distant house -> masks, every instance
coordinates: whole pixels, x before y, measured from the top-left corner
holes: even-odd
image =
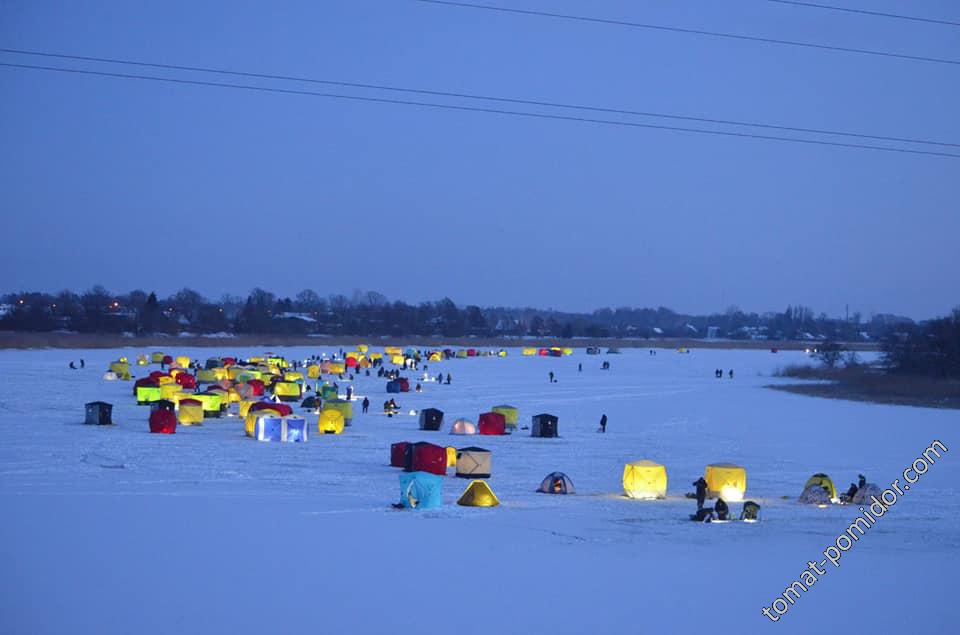
[[[298,320],[310,323],[315,323],[318,321],[308,313],[290,312],[283,312],[274,316],[273,319],[278,320]]]
[[[707,326],[707,339],[717,339],[719,331],[719,327],[715,326]]]

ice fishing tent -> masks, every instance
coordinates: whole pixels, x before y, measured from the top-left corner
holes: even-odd
[[[395,380],[392,380],[386,383],[386,393],[401,393],[401,386],[399,381]]]
[[[465,506],[488,507],[499,506],[499,501],[487,483],[482,480],[475,480],[469,484],[457,502],[458,505]]]
[[[322,405],[322,400],[318,397],[314,395],[309,396],[301,402],[300,407],[306,409],[316,409]]]
[[[746,471],[742,466],[726,463],[719,463],[706,465],[704,478],[707,482],[707,498],[721,498],[727,502],[735,502],[743,500],[746,489]]]
[[[587,347],[586,352],[587,355],[599,355],[601,350],[597,347]]]
[[[630,498],[639,499],[661,499],[666,497],[667,485],[667,474],[665,466],[649,460],[636,461],[625,465],[623,475],[623,486],[625,495]]]
[[[209,389],[207,392],[191,394],[190,398],[200,400],[206,417],[212,417],[216,418],[220,417],[224,404],[224,400],[226,396],[225,391],[221,392],[218,390]]]
[[[492,452],[483,448],[475,447],[467,447],[457,450],[456,471],[456,476],[463,478],[489,478],[492,472]]]
[[[301,396],[301,385],[298,383],[290,381],[276,381],[273,386],[273,394],[283,401],[287,402],[300,400]]]
[[[403,507],[411,509],[430,509],[442,506],[442,479],[437,475],[425,472],[412,472],[399,474],[400,488],[400,501]]]
[[[178,422],[182,425],[187,425],[202,424],[204,420],[204,413],[202,400],[191,398],[180,399],[178,405]]]
[[[277,442],[281,442],[282,422],[282,417],[271,415],[263,415],[256,418],[254,438],[258,441]]]
[[[403,441],[391,444],[390,465],[393,467],[397,467],[404,468],[407,464],[408,461],[407,456],[410,451],[411,443]]]
[[[318,419],[318,432],[321,434],[342,434],[345,424],[343,416],[340,411],[333,409],[328,409],[321,412]]]
[[[151,412],[149,420],[149,429],[151,433],[175,434],[177,425],[177,418],[174,412],[164,409],[158,409]]]
[[[805,483],[803,492],[801,495],[801,502],[807,502],[804,498],[812,498],[815,493],[814,490],[819,489],[825,494],[827,499],[825,502],[828,503],[834,500],[838,500],[838,494],[834,483],[830,477],[823,473],[816,473]],[[820,502],[818,501],[809,501],[812,502]]]
[[[281,441],[299,443],[308,441],[308,429],[306,421],[303,417],[292,415],[283,416],[281,431]]]
[[[457,419],[451,427],[450,434],[461,435],[473,435],[477,433],[476,427],[473,423],[466,419]]]
[[[558,436],[558,417],[548,414],[539,414],[532,417],[531,432],[531,437],[553,438]]]
[[[246,416],[244,426],[245,434],[250,437],[255,437],[257,419],[262,416],[283,416],[290,413],[283,413],[276,409],[270,408],[262,408],[255,411],[251,408]]]
[[[446,448],[426,442],[420,442],[412,444],[404,470],[410,472],[416,472],[420,471],[440,475],[445,475],[447,464]]]
[[[174,413],[176,409],[176,405],[172,400],[160,399],[150,404],[151,412],[159,410],[167,410]]]
[[[161,352],[152,352],[151,355],[151,362],[157,364],[162,363],[165,357],[165,354]]]
[[[421,430],[436,431],[441,429],[444,414],[441,410],[434,408],[428,408],[421,410],[419,417],[419,427]]]
[[[320,389],[320,393],[321,399],[325,401],[338,398],[337,388],[330,384],[324,384]]]
[[[161,399],[161,394],[159,385],[146,383],[136,387],[136,397],[138,405],[143,405],[155,402]]]
[[[396,380],[399,384],[400,392],[409,392],[410,388],[408,378],[401,377]]]
[[[195,389],[197,386],[197,380],[195,376],[184,372],[177,375],[175,379],[176,383],[184,389],[189,390]]]
[[[112,425],[112,404],[101,401],[93,401],[85,404],[85,424],[92,425]]]
[[[478,430],[480,435],[502,435],[506,434],[505,427],[505,418],[502,414],[493,412],[489,412],[479,415]]]
[[[518,426],[518,410],[516,407],[509,405],[496,405],[490,411],[504,415],[505,425],[506,428],[515,430]]]
[[[208,358],[205,362],[204,370],[210,370],[216,368],[220,368],[224,366],[224,363],[222,359],[213,357],[215,358]]]
[[[448,446],[446,448],[447,464],[447,468],[456,468],[457,458],[457,452],[456,448]]]
[[[567,475],[561,472],[553,472],[545,477],[536,491],[539,493],[558,494],[575,494],[574,485]]]
[[[331,410],[336,410],[342,415],[344,424],[346,427],[352,425],[352,402],[350,401],[338,399],[330,399],[322,404],[322,410],[326,411]]]

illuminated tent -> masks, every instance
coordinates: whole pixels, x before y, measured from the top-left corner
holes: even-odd
[[[149,429],[151,433],[172,434],[176,433],[177,418],[174,412],[164,409],[157,409],[152,412],[149,419]]]
[[[443,360],[442,353],[438,351],[434,351],[428,355],[428,361],[433,362],[438,362]]]
[[[478,430],[480,435],[505,435],[505,419],[502,414],[494,412],[489,412],[479,415]]]
[[[177,394],[183,391],[183,387],[176,383],[160,384],[160,391],[161,399],[175,400]]]
[[[85,404],[85,424],[94,425],[112,425],[112,404],[101,401],[93,401]]]
[[[349,426],[352,424],[352,402],[350,401],[337,399],[330,399],[322,404],[322,410],[337,410],[342,416],[344,421],[344,425]]]
[[[320,395],[322,400],[326,401],[338,398],[337,388],[332,385],[328,384],[324,384],[320,389]]]
[[[518,427],[518,410],[516,407],[508,405],[497,405],[492,408],[491,411],[503,415],[505,420],[505,427],[514,430]]]
[[[273,394],[283,401],[299,401],[301,398],[301,384],[291,381],[279,381],[273,384]]]
[[[412,444],[409,456],[409,462],[404,466],[405,471],[419,472],[418,471],[433,473],[441,476],[446,474],[447,462],[446,448],[426,442],[420,442]]]
[[[397,467],[404,468],[407,464],[408,460],[407,458],[411,445],[409,442],[404,441],[391,444],[390,465],[393,467]]]
[[[293,408],[288,404],[269,401],[260,401],[250,406],[248,412],[255,412],[261,410],[272,410],[278,412],[281,416],[285,416],[293,414]]]
[[[467,357],[476,357],[477,355],[477,350],[473,348],[470,348],[466,350]]]
[[[623,484],[624,492],[627,497],[638,499],[661,499],[666,497],[667,483],[667,472],[664,466],[655,462],[647,460],[643,460],[626,464],[623,473]]]
[[[468,420],[464,419],[458,419],[451,428],[450,434],[463,435],[473,435],[477,433],[476,426]]]
[[[213,383],[219,380],[218,373],[213,369],[204,369],[198,371],[196,376],[197,382],[202,383]]]
[[[278,416],[270,415],[263,415],[256,418],[254,438],[258,441],[273,442],[280,442],[282,437],[282,426],[283,418]]]
[[[531,432],[531,437],[553,438],[558,436],[558,417],[550,414],[539,414],[532,417]]]
[[[536,491],[539,493],[556,494],[575,494],[574,485],[567,475],[561,472],[553,472],[545,477]]]
[[[178,420],[179,424],[184,425],[202,424],[204,420],[203,402],[195,398],[185,398],[179,400],[178,411]]]
[[[503,358],[503,357],[507,357],[508,353],[506,349],[501,349],[497,352],[497,356]]]
[[[187,356],[178,356],[175,360],[176,365],[181,368],[185,369],[189,367],[191,363],[191,359]]]
[[[475,480],[470,483],[456,503],[462,506],[491,507],[499,505],[499,501],[487,483],[482,480]]]
[[[444,414],[441,410],[434,408],[428,408],[421,410],[419,417],[419,427],[421,430],[436,431],[441,429]]]
[[[457,351],[455,356],[459,359],[463,359],[467,358],[467,351],[463,349],[461,349]]]
[[[342,434],[344,427],[344,418],[340,411],[331,409],[322,411],[319,416],[318,421],[318,430],[320,434]]]
[[[158,364],[162,363],[165,357],[166,357],[164,353],[160,352],[153,352],[151,355],[151,359],[152,363]]]
[[[456,468],[457,458],[457,452],[456,448],[448,446],[446,447],[447,463],[447,468]]]
[[[263,396],[265,392],[265,385],[262,380],[257,378],[253,378],[246,382],[253,396]]]
[[[384,353],[391,356],[396,355],[402,355],[402,351],[400,347],[389,346],[384,348]]]
[[[721,498],[727,502],[735,502],[743,500],[746,489],[746,469],[737,465],[724,463],[706,465],[705,476],[708,487],[707,498]]]
[[[175,379],[176,383],[186,390],[191,390],[197,388],[197,383],[196,378],[192,375],[188,373],[179,373]]]
[[[573,354],[573,349],[568,347],[562,348],[562,352],[564,356],[569,356]]]
[[[268,408],[263,408],[256,410],[249,410],[245,420],[244,430],[246,435],[253,438],[255,436],[257,421],[261,416],[283,416],[284,413],[274,409]]]
[[[835,500],[839,500],[836,488],[832,480],[828,475],[821,473],[816,473],[804,484],[804,489],[800,497],[800,502],[804,503],[821,504],[827,504]]]
[[[110,363],[109,368],[110,371],[115,373],[118,377],[129,376],[129,366],[128,362],[119,361],[115,361]]]
[[[489,478],[492,472],[492,452],[483,448],[475,447],[462,448],[457,451],[456,472],[456,477],[467,478]]]
[[[304,418],[296,415],[287,415],[282,419],[281,437],[281,441],[299,443],[308,441],[308,427]]]
[[[317,365],[311,365],[307,367],[307,377],[310,379],[318,379],[321,373],[321,368]]]
[[[522,356],[534,356],[538,353],[536,348],[531,348],[527,347],[529,348],[523,348],[522,351]]]
[[[434,474],[423,472],[412,472],[399,474],[401,503],[405,508],[414,509],[430,509],[442,506],[442,479]]]
[[[401,377],[396,380],[399,384],[400,392],[409,392],[410,388],[408,378]]]
[[[304,378],[303,372],[295,371],[285,371],[282,376],[284,381],[291,382],[302,382]]]
[[[216,418],[220,417],[224,403],[225,394],[211,389],[206,392],[193,394],[189,397],[201,401],[205,417],[212,417]]]
[[[405,362],[406,358],[402,355],[393,355],[391,358],[391,363],[395,365],[402,366]]]
[[[356,346],[356,350],[360,353],[367,353],[369,349],[369,346],[365,344],[359,344]]]

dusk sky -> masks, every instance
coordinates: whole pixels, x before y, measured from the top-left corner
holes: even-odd
[[[187,285],[213,298],[261,287],[290,296],[307,287],[325,295],[362,289],[413,302],[450,297],[459,303],[587,310],[605,306],[667,306],[685,312],[721,311],[730,305],[762,312],[801,303],[828,314],[890,312],[921,318],[944,314],[960,302],[960,159],[208,87],[0,67],[0,196],[4,233],[1,291],[107,288],[171,293]],[[0,47],[706,117],[960,143],[960,65],[923,62],[393,0],[262,3],[158,2],[54,2],[0,0]],[[960,27],[840,13],[758,0],[610,1],[489,0],[489,4],[960,60]],[[104,64],[0,53],[0,62],[51,66],[713,129],[716,125]],[[960,3],[948,0],[922,2],[830,0],[833,4],[960,21]],[[900,146],[960,154],[960,146]],[[881,141],[823,136],[834,141],[883,145]],[[800,134],[727,127],[740,132],[794,136]]]

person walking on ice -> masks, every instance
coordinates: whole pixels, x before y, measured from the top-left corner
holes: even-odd
[[[600,420],[600,428],[599,432],[604,433],[605,433],[605,431],[608,419],[606,414],[603,414]]]

